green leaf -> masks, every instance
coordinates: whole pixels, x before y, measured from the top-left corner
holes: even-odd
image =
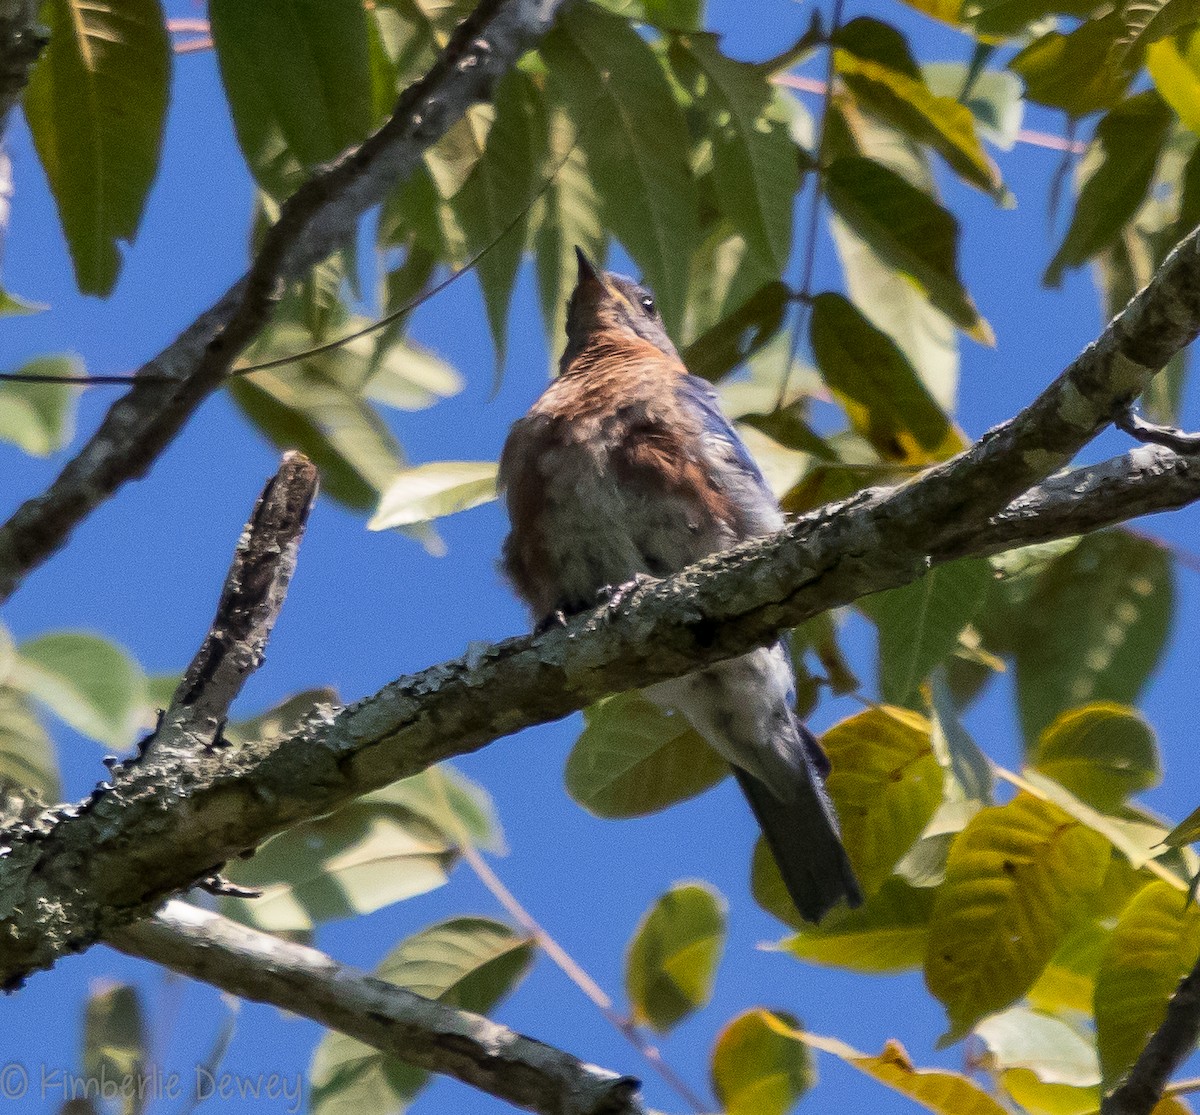
[[[1167,1005],[1180,980],[1192,967],[1200,950],[1200,911],[1185,893],[1157,880],[1144,888],[1122,912],[1104,954],[1096,981],[1095,1008],[1097,1043],[1106,1089],[1114,1085],[1133,1064],[1148,1039],[1165,1018]]]
[[[1193,811],[1164,837],[1163,843],[1172,847],[1182,847],[1200,840],[1200,808]]]
[[[543,196],[541,219],[536,226],[535,245],[538,282],[551,359],[555,369],[566,342],[565,329],[567,301],[577,279],[576,246],[581,247],[592,261],[604,258],[608,246],[601,215],[601,201],[589,172],[587,156],[578,144],[578,134],[568,114],[559,105],[545,105],[545,136],[546,158],[541,174],[543,179],[553,176]]]
[[[1158,784],[1161,774],[1156,736],[1144,718],[1133,709],[1110,702],[1097,702],[1060,714],[1043,732],[1030,759],[1032,765],[1101,812],[1115,812],[1134,794]]]
[[[235,884],[262,891],[260,898],[223,898],[221,907],[228,915],[267,931],[303,931],[323,922],[366,913],[442,886],[456,857],[457,843],[426,819],[392,803],[367,796],[317,820],[296,826],[266,842],[249,860],[229,864],[225,872]]]
[[[1123,66],[1112,64],[1112,50],[1123,30],[1119,13],[1113,12],[1099,19],[1087,19],[1068,35],[1052,30],[1031,43],[1010,62],[1010,68],[1025,80],[1027,100],[1053,108],[1060,108],[1074,118],[1113,107],[1123,98],[1133,74]]]
[[[933,888],[915,887],[897,877],[891,877],[859,909],[836,909],[816,927],[794,923],[802,932],[780,943],[780,948],[803,961],[865,973],[892,973],[920,967],[926,952],[929,922],[935,895]],[[773,860],[764,856],[776,872]],[[756,854],[756,898],[758,858]]]
[[[443,763],[366,795],[361,800],[401,807],[438,828],[457,847],[468,841],[476,847],[500,853],[505,850],[504,838],[492,801],[486,790],[447,763]]]
[[[974,1030],[983,1041],[996,1067],[1002,1070],[1021,1068],[1031,1071],[1044,1083],[1087,1087],[1100,1084],[1100,1066],[1093,1044],[1065,1022],[1060,1019],[1023,1006],[1015,1006],[980,1022]]]
[[[1127,99],[1107,113],[1096,129],[1098,163],[1082,187],[1069,228],[1044,277],[1044,283],[1058,287],[1065,269],[1080,265],[1111,244],[1142,204],[1153,181],[1161,152],[1173,121],[1173,114],[1160,96],[1151,89]]]
[[[50,308],[46,304],[29,301],[0,288],[0,317],[17,316],[27,316],[43,312]],[[2,187],[3,176],[0,172],[0,187]],[[2,203],[0,203],[0,212],[3,212]],[[5,222],[0,222],[1,227]]]
[[[81,632],[66,631],[45,635],[20,644],[18,657],[8,681],[44,704],[78,733],[121,751],[132,744],[142,721],[147,702],[146,679],[141,669],[122,648],[99,637]]]
[[[396,99],[397,94],[427,72],[436,60],[437,52],[444,47],[457,24],[470,13],[474,6],[471,0],[376,0],[373,9],[383,47],[394,69],[393,85],[384,103],[389,112]]]
[[[589,4],[568,7],[539,49],[549,68],[552,86],[572,115],[600,197],[605,225],[620,239],[643,272],[648,285],[654,289],[667,330],[676,336],[682,321],[687,290],[687,263],[697,242],[698,201],[695,180],[689,162],[690,140],[685,120],[653,48],[624,21]]]
[[[1096,7],[1095,0],[965,0],[962,6],[962,18],[972,23],[977,34],[982,35],[1008,37],[1023,32],[1029,24],[1036,23],[1056,14],[1068,15],[1084,20]]]
[[[842,265],[849,296],[868,319],[897,343],[945,413],[954,413],[958,373],[957,336],[952,322],[925,297],[922,291],[834,213],[829,223]],[[855,137],[858,150],[904,177],[910,184],[932,196],[937,192],[927,156],[918,146],[864,116],[856,120]]]
[[[968,559],[940,566],[906,586],[870,596],[859,601],[859,606],[875,624],[879,633],[880,692],[884,700],[896,704],[910,704],[933,668],[955,650],[959,635],[982,605],[991,577],[990,567],[985,560]]]
[[[249,5],[240,0],[210,0],[209,15],[216,54],[240,147],[255,178],[265,191],[279,201],[293,192],[314,167],[366,138],[374,122],[374,97],[366,18],[361,0],[259,0]]]
[[[1060,712],[1091,701],[1108,700],[1132,706],[1157,665],[1166,645],[1173,611],[1174,593],[1170,558],[1159,545],[1121,530],[1088,535],[1073,549],[1053,562],[1036,580],[1033,591],[1019,611],[1015,653],[1018,704],[1026,739],[1033,741]]]
[[[127,1077],[136,1081],[145,1075],[148,1055],[146,1027],[137,991],[132,985],[119,984],[102,987],[90,994],[86,1004],[83,1031],[83,1071],[86,1079],[97,1083],[103,1079],[113,1082],[122,1101],[121,1110],[127,1115],[134,1115],[143,1110],[147,1092],[135,1086],[127,1091],[120,1089],[120,1083]]]
[[[816,1084],[816,1072],[811,1053],[796,1035],[797,1022],[791,1015],[755,1008],[733,1019],[719,1034],[711,1055],[712,1084],[725,1115],[784,1115],[800,1097]]]
[[[39,383],[0,382],[0,439],[16,445],[27,453],[42,457],[52,455],[70,442],[74,435],[75,411],[80,389],[68,383]],[[27,374],[47,374],[65,378],[78,377],[84,373],[82,363],[74,356],[53,356],[31,360],[18,370]]]
[[[0,798],[6,787],[11,785],[35,790],[45,802],[57,801],[61,795],[57,758],[52,741],[36,716],[27,697],[20,691],[5,684],[0,686]]]
[[[859,1070],[939,1115],[1007,1115],[1003,1107],[966,1076],[940,1069],[919,1069],[915,1067],[903,1045],[894,1039],[887,1042],[882,1052],[876,1056],[864,1055],[839,1040],[808,1034],[803,1036],[808,1045],[837,1056]]]
[[[1046,1012],[1057,1013],[1063,1009],[1088,1014],[1092,1011],[1096,976],[1111,930],[1096,920],[1087,920],[1080,923],[1069,933],[1029,992],[1027,998],[1032,1006]],[[1111,863],[1128,865],[1117,856]]]
[[[1200,133],[1200,43],[1193,37],[1184,50],[1171,39],[1164,39],[1152,44],[1146,51],[1147,69],[1156,89],[1162,97],[1178,115],[1180,122],[1194,133]]]
[[[625,818],[646,815],[699,794],[729,775],[729,767],[680,714],[665,713],[639,693],[633,692],[604,699],[584,711],[585,728],[568,757],[565,773],[567,789],[574,800],[596,815],[607,818]]]
[[[642,0],[643,17],[646,21],[663,30],[680,31],[698,31],[703,27],[704,7],[703,0]]]
[[[383,357],[376,359],[370,338],[361,337],[334,350],[304,357],[298,363],[233,379],[228,387],[234,400],[271,441],[282,448],[299,448],[319,466],[324,493],[356,510],[371,510],[404,466],[402,451],[369,400],[409,409],[418,408],[460,389],[462,383],[452,369],[428,354],[406,343],[394,343]],[[309,347],[303,326],[286,320],[274,327],[253,351],[252,359],[259,360],[297,353]],[[354,330],[366,322],[352,317],[346,327]]]
[[[1163,842],[1166,832],[1162,826],[1143,819],[1133,819],[1140,816],[1131,810],[1126,810],[1130,817],[1114,816],[1100,812],[1068,791],[1058,783],[1035,770],[1028,769],[1023,772],[1022,785],[1029,792],[1053,804],[1090,829],[1106,837],[1134,868],[1138,868],[1166,854]]]
[[[1004,1089],[1028,1111],[1042,1115],[1085,1115],[1098,1109],[1100,1100],[1100,1068],[1093,1043],[1059,1018],[1018,1006],[983,1021],[975,1029],[986,1045],[988,1066]]]
[[[1122,62],[1131,57],[1135,62],[1142,57],[1148,46],[1173,34],[1183,27],[1197,22],[1200,18],[1200,11],[1191,0],[1128,0],[1119,12],[1124,26],[1124,32],[1120,39],[1116,60]]]
[[[521,981],[533,958],[533,942],[515,934],[506,925],[483,918],[461,917],[429,927],[400,944],[378,967],[377,976],[415,993],[475,1013],[487,1013]],[[335,1031],[325,1036],[315,1051],[309,1074],[312,1090],[309,1109],[315,1115],[340,1115],[352,1111],[361,1115],[401,1113],[427,1081],[429,1074]]]
[[[378,531],[429,521],[484,504],[496,499],[496,463],[479,461],[440,461],[402,470],[383,493],[376,511],[367,524],[368,529]]]
[[[775,277],[783,273],[792,247],[793,201],[800,179],[795,147],[773,83],[759,67],[727,58],[719,51],[717,35],[696,34],[673,39],[670,50],[671,64],[693,94],[696,108],[706,115],[704,130],[712,144],[713,179],[718,207],[760,263]]]
[[[870,895],[880,887],[928,823],[942,797],[943,771],[932,751],[929,721],[905,709],[882,706],[854,715],[827,730],[820,739],[833,767],[826,784],[841,820],[844,843],[864,893]]]
[[[635,1022],[647,1024],[660,1033],[667,1033],[683,1018],[705,1005],[711,997],[717,968],[723,951],[726,929],[726,905],[719,893],[702,883],[677,884],[660,896],[640,921],[626,956],[626,989]]]
[[[925,974],[928,988],[947,1008],[951,1027],[942,1042],[960,1039],[982,1018],[1015,1002],[1031,987],[1073,925],[1085,901],[1101,887],[1111,852],[1109,842],[1053,805],[1023,792],[1009,804],[980,810],[951,847],[944,884],[938,890],[930,925]]]
[[[925,192],[909,184],[902,176],[870,158],[843,156],[835,159],[824,173],[829,200],[840,217],[890,266],[910,277],[935,306],[981,343],[991,343],[991,332],[962,285],[957,272],[958,224],[954,217]]]
[[[50,40],[23,94],[23,105],[40,161],[48,178],[82,292],[106,296],[112,291],[122,263],[117,241],[134,242],[146,198],[158,168],[168,97],[170,53],[162,12],[156,0],[46,0],[40,16],[49,25]]]
[[[382,341],[370,355],[370,373],[363,389],[364,396],[383,405],[407,411],[426,409],[442,399],[457,395],[463,388],[463,379],[454,368],[430,351],[409,340],[391,340],[386,346]],[[354,346],[357,342],[351,342],[351,351],[357,355],[366,354],[369,345]]]
[[[536,186],[537,151],[539,122],[538,92],[530,79],[519,71],[513,71],[501,82],[493,97],[496,114],[483,154],[451,204],[465,234],[468,252],[477,258],[476,268],[496,349],[496,369],[503,366],[507,341],[507,322],[509,307],[523,252],[529,220],[530,201]]]
[[[1017,141],[1024,114],[1021,80],[1009,71],[988,70],[974,76],[970,84],[970,90],[963,102],[974,116],[979,133],[1002,150],[1009,151]],[[969,70],[965,64],[953,62],[924,63],[920,69],[931,91],[941,96],[957,98],[967,83]]]
[[[266,749],[301,730],[306,719],[314,714],[325,714],[339,703],[336,690],[323,687],[305,690],[292,695],[258,715],[225,725],[223,734],[228,741],[235,744],[254,743]],[[178,682],[173,676],[170,680],[170,690],[165,697],[168,702]]]
[[[960,177],[988,193],[997,194],[1002,188],[999,171],[986,153],[976,131],[974,117],[969,107],[950,96],[938,96],[930,90],[900,37],[899,46],[883,52],[878,49],[878,34],[863,35],[863,30],[875,30],[870,25],[895,33],[892,28],[861,16],[843,27],[835,36],[835,69],[853,96],[865,108],[912,139],[937,151]]]
[[[739,306],[707,330],[683,351],[684,362],[691,373],[714,383],[719,381],[761,349],[780,329],[791,301],[790,290],[783,282],[773,281],[761,287]]]
[[[989,759],[960,721],[947,678],[945,667],[939,667],[933,671],[930,682],[932,734],[934,750],[943,766],[951,774],[964,799],[992,805],[994,780]]]
[[[843,403],[854,427],[886,455],[903,457],[908,454],[902,439],[909,438],[928,451],[939,448],[950,431],[949,422],[897,345],[885,333],[875,327],[850,301],[836,293],[821,293],[813,301],[810,325],[812,351],[825,381]]]

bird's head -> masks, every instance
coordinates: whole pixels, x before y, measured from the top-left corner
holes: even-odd
[[[678,353],[666,332],[651,292],[628,277],[609,272],[598,271],[581,249],[577,247],[578,276],[576,285],[569,301],[566,326],[569,354],[581,351],[596,334],[635,336],[651,343],[666,355],[678,360]]]

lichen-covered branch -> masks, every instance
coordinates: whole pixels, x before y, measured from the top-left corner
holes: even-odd
[[[221,734],[232,702],[263,659],[264,648],[282,606],[295,565],[297,550],[318,490],[317,468],[300,453],[288,453],[260,496],[236,548],[208,635],[181,681],[155,733],[141,743],[137,757],[112,768],[113,786],[102,783],[86,801],[48,811],[31,822],[20,821],[0,835],[0,864],[16,861],[16,846],[24,841],[26,878],[43,878],[49,885],[34,892],[0,884],[0,964],[11,977],[2,979],[7,990],[21,979],[18,970],[32,942],[7,919],[12,914],[56,923],[64,907],[60,889],[75,886],[77,877],[90,873],[91,846],[86,841],[60,846],[44,838],[59,826],[99,822],[107,833],[113,855],[103,875],[91,877],[118,904],[141,887],[136,877],[143,867],[137,850],[142,841],[187,841],[193,830],[186,802],[188,786],[205,779],[205,767],[225,744]],[[121,796],[120,788],[148,777],[179,788],[183,804],[175,811],[164,798],[158,810],[144,815],[144,831],[121,831],[101,819],[111,798]],[[64,952],[92,943],[95,934],[76,936],[69,930],[57,942]],[[130,843],[127,856],[118,854],[122,839]]]
[[[127,481],[143,475],[203,401],[222,384],[235,358],[268,322],[285,282],[299,277],[352,235],[358,218],[412,172],[424,152],[475,102],[487,99],[493,87],[537,36],[546,31],[563,0],[484,0],[456,30],[430,72],[402,94],[389,120],[364,143],[312,177],[284,204],[278,221],[267,234],[249,272],[166,348],[140,369],[134,387],[112,406],[101,425],[44,494],[25,503],[0,530],[0,602],[8,598],[28,572],[62,546],[77,525]]]
[[[248,999],[265,1002],[311,1019],[419,1067],[450,1076],[521,1107],[548,1115],[642,1115],[644,1110],[637,1097],[638,1081],[586,1064],[563,1051],[518,1034],[483,1017],[427,999],[339,963],[319,951],[282,940],[179,901],[170,901],[153,917],[115,933],[108,942],[128,954],[140,956]]]
[[[894,491],[874,490],[808,515],[778,535],[757,540],[630,593],[615,611],[604,609],[549,633],[470,649],[464,656],[394,682],[373,696],[343,710],[316,710],[295,735],[281,742],[220,749],[189,756],[186,763],[155,750],[77,816],[58,816],[30,830],[8,833],[0,857],[0,981],[8,984],[154,911],[164,898],[211,874],[220,864],[290,826],[329,811],[355,797],[534,724],[558,718],[613,692],[636,688],[748,650],[821,611],[915,579],[934,563],[1074,534],[1200,499],[1200,468],[1165,449],[1140,447],[1123,458],[1051,480],[975,531],[965,532],[956,521],[933,520],[918,541],[912,536],[910,502],[919,483]]]
[[[1165,1020],[1153,1034],[1123,1082],[1102,1100],[1100,1115],[1149,1115],[1159,1102],[1169,1078],[1195,1049],[1200,1036],[1200,960],[1181,981],[1168,1004]]]

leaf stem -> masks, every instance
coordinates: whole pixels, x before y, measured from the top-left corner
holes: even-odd
[[[666,1084],[680,1096],[697,1115],[703,1115],[711,1109],[666,1061],[657,1047],[651,1043],[630,1018],[618,1011],[609,996],[564,948],[541,926],[508,889],[479,852],[465,839],[460,846],[461,855],[471,869],[496,900],[559,968],[599,1010],[605,1018],[653,1067]]]

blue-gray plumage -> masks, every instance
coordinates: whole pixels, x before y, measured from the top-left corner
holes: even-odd
[[[782,512],[738,435],[720,410],[709,384],[688,374],[659,319],[650,293],[622,275],[598,273],[579,251],[579,279],[568,306],[568,343],[558,377],[510,432],[501,458],[500,477],[512,525],[502,558],[506,573],[539,622],[593,608],[602,590],[630,582],[640,575],[665,576],[744,539],[776,531],[784,525]],[[779,643],[644,690],[659,707],[680,711],[732,766],[766,836],[797,910],[814,922],[841,900],[857,906],[862,898],[841,842],[835,813],[823,786],[829,764],[819,745],[793,712],[794,678],[786,647]]]

